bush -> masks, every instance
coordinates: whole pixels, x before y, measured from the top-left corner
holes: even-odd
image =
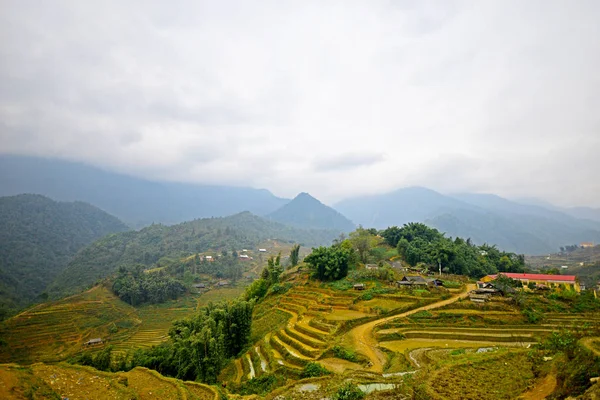
[[[534,309],[528,307],[524,309],[523,308],[522,313],[526,318],[528,322],[528,323],[535,324],[539,322],[540,322],[543,317],[543,315],[541,312],[537,311]]]
[[[259,377],[256,377],[242,384],[240,387],[239,393],[242,395],[250,395],[254,394],[263,395],[270,393],[275,388],[284,384],[285,380],[283,376],[272,374],[267,374]]]
[[[350,382],[347,382],[339,388],[333,397],[333,400],[359,400],[365,398],[365,393],[360,390],[357,386]]]
[[[319,364],[315,362],[310,362],[305,365],[305,366],[301,376],[304,378],[317,377],[327,375],[331,373],[331,372]]]
[[[357,361],[357,357],[355,353],[353,351],[349,350],[346,349],[338,345],[337,345],[332,348],[335,357],[343,359],[348,361],[355,362]]]

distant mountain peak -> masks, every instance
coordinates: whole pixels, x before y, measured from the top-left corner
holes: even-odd
[[[304,228],[315,229],[333,229],[345,232],[351,231],[356,227],[351,221],[332,208],[324,204],[313,196],[306,192],[301,192],[291,201],[267,216],[271,219],[282,223]]]

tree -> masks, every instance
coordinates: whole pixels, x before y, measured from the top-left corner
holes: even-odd
[[[300,245],[297,244],[293,246],[290,253],[290,259],[291,267],[296,267],[294,266],[298,265],[299,259],[299,255]]]
[[[391,226],[393,227],[389,227],[381,232],[381,235],[389,246],[395,247],[397,246],[399,241],[402,237],[402,232],[400,228],[396,226]]]
[[[304,259],[305,261],[310,267],[315,277],[320,280],[339,280],[347,275],[351,257],[351,254],[349,250],[341,246],[324,247],[322,246],[313,250],[312,253]]]

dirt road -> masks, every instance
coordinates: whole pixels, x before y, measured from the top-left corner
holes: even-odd
[[[383,368],[387,360],[385,355],[378,347],[378,343],[373,335],[373,331],[376,326],[393,320],[406,317],[421,311],[430,310],[448,305],[462,298],[468,297],[468,292],[477,288],[473,283],[466,286],[465,291],[448,299],[411,310],[407,312],[388,317],[383,318],[357,326],[351,330],[348,334],[352,341],[355,350],[361,354],[365,355],[371,362],[371,367],[367,370],[378,373],[383,373]]]

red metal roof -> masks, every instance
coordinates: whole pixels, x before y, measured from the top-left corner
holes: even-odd
[[[571,275],[556,275],[538,274],[516,273],[499,273],[512,279],[523,280],[521,279],[528,280],[535,280],[558,281],[562,281],[575,282],[577,276]],[[497,274],[493,275],[487,275],[493,279],[497,278]]]

